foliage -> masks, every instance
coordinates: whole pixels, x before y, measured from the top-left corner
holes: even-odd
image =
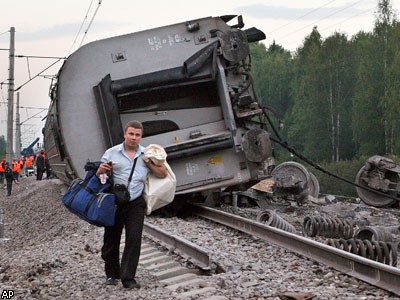
[[[354,182],[356,175],[368,158],[374,155],[381,155],[390,158],[400,156],[400,26],[390,0],[377,0],[375,27],[372,32],[360,32],[349,38],[344,33],[336,32],[324,40],[315,26],[294,54],[274,42],[268,48],[260,42],[251,46],[253,72],[259,102],[275,111],[276,119],[283,118],[284,127],[279,133],[281,139],[310,160],[315,162],[333,174]],[[319,180],[321,193],[346,195],[357,197],[355,186],[308,166],[281,146],[274,145],[276,162],[297,161],[306,166]]]
[[[284,118],[285,113],[289,110],[289,105],[291,105],[291,87],[289,83],[292,79],[293,70],[292,66],[293,60],[290,52],[284,49],[280,46],[274,43],[267,49],[260,43],[251,45],[252,56],[253,60],[253,71],[258,99],[262,106],[268,109],[272,114],[271,120],[276,131],[279,131],[281,126],[281,122]],[[283,136],[285,139],[285,132],[280,131],[278,134]],[[279,156],[280,154],[279,150],[277,150],[275,155]]]
[[[312,157],[317,161],[326,159],[326,155],[329,151],[328,126],[327,122],[328,108],[323,102],[324,96],[323,80],[320,79],[323,72],[323,65],[321,61],[321,56],[322,42],[321,37],[316,27],[314,27],[313,31],[305,40],[304,46],[298,50],[297,56],[294,60],[295,75],[292,83],[293,95],[292,99],[293,105],[291,112],[286,117],[286,121],[291,125],[288,129],[288,141],[298,150],[308,157]]]
[[[387,70],[387,86],[388,90],[387,99],[387,105],[390,109],[387,110],[386,114],[388,121],[388,125],[390,129],[389,136],[391,144],[390,154],[396,154],[400,153],[400,124],[399,120],[400,110],[400,92],[399,88],[400,76],[400,24],[397,23],[391,31],[391,36],[389,46],[393,50],[393,55],[391,64]]]
[[[341,195],[351,197],[357,197],[355,186],[334,177],[326,173],[322,173],[321,171],[308,168],[317,178],[320,186],[320,194],[326,194]],[[321,167],[331,173],[347,180],[354,183],[356,176],[358,172],[365,163],[368,157],[364,156],[359,158],[347,161],[334,162],[326,163],[320,163]]]
[[[259,103],[273,111],[275,129],[281,124],[277,120],[283,119],[283,129],[279,132],[280,138],[305,156],[317,162],[338,162],[352,160],[356,157],[378,155],[395,155],[400,153],[400,122],[398,117],[400,112],[400,40],[400,26],[393,11],[390,0],[377,0],[377,6],[375,27],[372,32],[360,32],[349,39],[344,33],[336,32],[324,40],[315,26],[295,53],[291,53],[274,42],[268,47],[259,42],[251,46],[253,73]],[[274,148],[279,159],[290,158],[279,146]]]
[[[336,178],[333,176],[315,169],[311,167],[307,167],[308,171],[314,174],[318,180],[320,187],[320,194],[329,194],[345,196],[352,197],[358,197],[355,186],[349,183]],[[351,160],[338,162],[325,163],[319,164],[322,168],[330,173],[345,179],[350,182],[355,183],[356,176],[360,170],[365,164],[369,156],[362,156]],[[399,164],[400,162],[400,156],[386,156]]]
[[[379,100],[383,92],[382,81],[379,79],[383,77],[383,71],[379,60],[376,54],[379,46],[376,42],[375,37],[369,34],[360,34],[354,39],[353,44],[358,61],[356,63],[356,82],[355,91],[352,98],[353,106],[353,133],[358,155],[378,154],[383,155],[385,151],[384,145],[383,108]]]

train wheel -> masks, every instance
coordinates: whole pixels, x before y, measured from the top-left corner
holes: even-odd
[[[308,191],[311,184],[311,178],[310,174],[306,168],[302,165],[300,163],[289,161],[290,162],[285,162],[279,165],[272,171],[272,175],[274,179],[289,178],[294,178],[296,182],[302,182],[304,190]]]
[[[310,176],[309,189],[309,195],[315,198],[318,198],[320,190],[320,188],[319,183],[316,177],[313,173],[309,172]]]
[[[309,182],[310,180],[310,174],[304,166],[299,163],[290,161],[282,163],[276,167],[275,168],[272,172],[272,176],[273,175],[277,177],[282,176],[292,175],[297,177],[305,182]]]
[[[397,202],[395,199],[392,199],[384,196],[365,189],[356,186],[356,190],[358,195],[363,202],[371,206],[378,207],[385,207],[393,205]],[[363,180],[362,179],[363,174],[365,170],[365,166],[361,168],[357,174],[356,178],[355,183],[359,185],[368,187],[368,184]],[[393,196],[397,196],[394,193]]]

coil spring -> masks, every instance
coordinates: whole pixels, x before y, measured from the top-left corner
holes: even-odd
[[[393,242],[375,241],[355,239],[329,239],[327,241],[327,245],[361,256],[365,258],[380,262],[388,265],[397,266],[397,254],[399,242]]]
[[[280,229],[288,232],[295,233],[296,231],[295,227],[278,215],[273,211],[269,210],[265,210],[259,212],[256,219],[259,222],[265,223],[266,225]]]
[[[355,235],[355,239],[368,240],[384,241],[387,242],[391,241],[393,237],[390,231],[389,230],[382,227],[378,227],[366,226],[360,228]]]
[[[321,236],[329,238],[340,238],[349,239],[353,237],[353,224],[351,219],[345,219],[343,220],[336,217],[331,218],[329,217],[313,216],[315,217],[308,216],[303,219],[303,234],[310,237]]]

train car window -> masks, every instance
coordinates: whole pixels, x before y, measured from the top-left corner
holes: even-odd
[[[172,87],[165,87],[154,89],[148,89],[144,91],[130,93],[129,95],[118,96],[117,100],[119,104],[120,113],[166,110],[174,110],[194,108],[217,106],[219,105],[218,93],[216,83],[212,81],[207,81],[194,84],[179,85],[175,85]]]
[[[178,125],[174,122],[170,120],[158,120],[156,121],[146,121],[142,122],[144,134],[143,137],[146,137],[164,133],[166,132],[178,130],[179,129]]]

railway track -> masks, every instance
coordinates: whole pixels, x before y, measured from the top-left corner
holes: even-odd
[[[331,267],[343,273],[390,292],[396,295],[400,295],[400,269],[381,263],[338,249],[299,235],[275,228],[259,222],[200,205],[193,205],[191,209],[195,215],[229,227],[247,234],[264,240],[270,243],[281,247],[315,261]],[[192,258],[192,262],[200,268],[211,269],[212,261],[211,262],[212,253],[201,247],[195,246],[192,242],[185,243],[183,239],[175,235],[169,236],[168,232],[164,231],[157,231],[154,226],[148,225],[150,229],[145,228],[145,232],[149,232],[170,249],[173,248],[185,256]],[[174,288],[185,286],[185,280],[189,284],[194,282],[194,293],[201,293],[201,285],[206,293],[213,293],[213,288],[208,286],[200,279],[193,279],[193,271],[186,271],[192,274],[187,280],[184,275],[182,281],[178,283],[171,278]],[[163,270],[163,274],[169,271]],[[191,292],[186,290],[187,295]],[[151,267],[157,269],[156,265]],[[218,295],[220,298],[224,295]],[[224,269],[223,265],[220,269]]]
[[[190,217],[186,219],[149,216],[146,221],[172,234],[172,246],[160,247],[144,236],[141,266],[138,270],[138,279],[142,286],[140,290],[126,291],[119,286],[111,287],[103,285],[104,275],[103,266],[100,256],[102,229],[93,227],[71,215],[58,201],[65,188],[57,181],[32,182],[27,178],[15,187],[15,195],[12,200],[0,195],[0,204],[4,209],[6,242],[2,243],[0,249],[0,289],[14,290],[18,299],[80,299],[84,296],[93,299],[127,298],[164,300],[184,298],[187,294],[186,299],[250,299],[254,300],[297,299],[286,295],[304,296],[306,292],[312,300],[333,299],[393,300],[400,299],[395,292],[390,292],[379,287],[380,281],[374,285],[345,274],[307,257],[273,244],[272,240],[265,240],[253,234],[243,233],[202,217]],[[309,203],[303,206],[277,205],[274,210],[296,227],[297,236],[301,236],[301,220],[309,214],[320,215],[325,213],[343,218],[350,216],[360,226],[368,217],[369,224],[398,224],[398,216],[386,214],[387,210],[371,208],[358,203],[345,202],[343,206],[337,207],[341,202],[324,205]],[[145,258],[167,256],[172,263],[164,262],[166,268],[182,267],[194,281],[191,286],[190,280],[174,282],[173,276],[157,280],[154,274],[161,272],[160,266],[145,263]],[[260,210],[255,207],[246,208],[221,205],[219,209],[254,221]],[[191,244],[202,250],[206,258],[198,258],[201,267],[195,267],[197,255],[190,253],[185,256],[182,250],[173,250],[179,254],[171,253],[172,249],[182,248],[179,244],[184,242],[183,237],[189,240]],[[384,271],[393,267],[386,266]],[[202,288],[203,294],[198,292]]]
[[[197,205],[192,207],[194,212],[197,215],[241,231],[258,237],[314,260],[325,264],[334,268],[339,271],[396,294],[400,296],[400,269],[370,260],[315,241],[310,239],[257,222],[213,209]]]
[[[193,297],[202,297],[203,300],[228,300],[215,286],[211,286],[203,279],[205,274],[212,269],[211,255],[207,250],[189,241],[161,229],[145,221],[144,228],[144,235],[160,243],[171,251],[177,252],[183,257],[189,260],[197,267],[202,270],[201,274],[195,269],[191,269],[184,267],[169,256],[155,247],[147,243],[142,244],[141,254],[139,264],[143,267],[164,284],[166,289],[177,292],[179,298],[187,299]]]
[[[156,248],[148,244],[144,243],[142,247],[139,264],[143,267],[162,283],[166,289],[176,292],[179,298],[186,298],[203,296],[203,299],[228,299],[222,295],[218,295],[217,289],[213,286],[209,286],[207,282],[203,280],[202,276],[197,274],[196,270],[192,270],[182,266],[172,258]]]

